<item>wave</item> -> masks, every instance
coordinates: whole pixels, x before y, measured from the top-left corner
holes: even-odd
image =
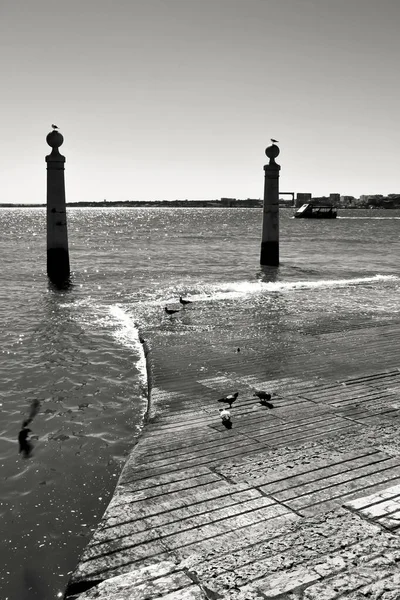
[[[108,308],[110,314],[117,324],[117,329],[114,330],[113,334],[116,339],[126,347],[133,349],[139,357],[138,361],[135,365],[139,373],[139,380],[141,385],[146,389],[148,384],[147,377],[147,370],[146,359],[140,332],[138,325],[120,305],[114,305]]]
[[[219,300],[239,298],[250,295],[263,293],[267,292],[272,293],[283,293],[296,290],[346,287],[362,285],[371,283],[397,281],[400,279],[397,275],[382,275],[378,274],[373,276],[351,278],[349,279],[328,279],[278,282],[246,281],[211,284],[198,287],[188,291],[188,298],[194,302],[205,302],[215,300]],[[177,303],[177,292],[169,289],[164,292],[164,297],[148,302],[148,304],[157,305]]]
[[[354,220],[358,220],[362,219],[363,220],[400,220],[400,216],[383,217],[373,216],[359,216],[355,217],[343,216],[338,216],[337,219]]]
[[[60,306],[74,310],[78,321],[80,325],[90,330],[95,326],[109,330],[111,334],[119,343],[132,350],[135,356],[135,367],[138,372],[138,379],[140,387],[144,390],[147,390],[148,384],[148,379],[146,363],[145,350],[141,341],[141,337],[139,326],[119,304],[111,305],[96,304],[90,299],[83,299],[70,303],[61,304]]]

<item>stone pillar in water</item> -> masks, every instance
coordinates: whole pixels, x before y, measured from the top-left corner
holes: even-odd
[[[264,194],[263,215],[262,235],[260,264],[264,266],[279,266],[279,176],[280,166],[275,162],[275,158],[279,155],[280,151],[276,144],[273,144],[266,148],[265,152],[269,159],[269,164],[264,166],[265,176]]]
[[[66,210],[64,172],[65,157],[60,154],[58,149],[62,144],[64,139],[60,132],[54,130],[47,135],[46,140],[48,145],[52,147],[52,152],[45,158],[47,165],[47,273],[50,280],[54,283],[59,285],[68,283],[70,272]]]

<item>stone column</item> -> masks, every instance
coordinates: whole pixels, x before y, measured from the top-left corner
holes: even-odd
[[[70,273],[65,194],[64,169],[65,157],[60,154],[58,149],[62,144],[64,140],[60,132],[54,130],[47,135],[46,140],[48,145],[52,147],[52,152],[45,158],[47,165],[47,273],[50,280],[54,283],[60,285],[67,283],[69,279]]]
[[[280,151],[277,145],[273,144],[266,148],[265,152],[269,159],[269,164],[264,166],[265,176],[264,195],[263,214],[262,235],[260,264],[266,266],[279,266],[279,176],[280,166],[275,162],[275,158],[279,155]]]

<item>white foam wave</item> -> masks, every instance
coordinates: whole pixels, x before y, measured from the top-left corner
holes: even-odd
[[[83,299],[73,303],[59,304],[61,306],[75,311],[76,317],[81,326],[88,330],[92,330],[96,326],[107,330],[121,344],[130,349],[132,349],[136,359],[135,366],[138,371],[139,382],[142,387],[147,389],[147,376],[146,361],[143,348],[138,335],[140,335],[138,326],[135,322],[120,305],[103,305],[94,303],[91,299]]]
[[[142,344],[139,338],[140,335],[138,326],[134,321],[120,305],[114,305],[109,308],[110,314],[117,324],[117,329],[114,330],[113,334],[117,340],[125,346],[134,350],[139,358],[135,365],[139,372],[139,378],[140,382],[143,386],[147,386],[147,378],[146,361]]]
[[[344,279],[331,279],[277,282],[253,282],[247,281],[223,283],[210,285],[199,288],[188,296],[192,301],[197,302],[238,298],[249,295],[268,292],[273,293],[283,293],[295,290],[344,287],[374,283],[380,281],[395,281],[400,279],[395,275],[382,275],[378,274],[373,276]],[[176,303],[176,295],[167,298],[155,300],[152,304],[159,305],[167,303]]]
[[[399,216],[382,217],[374,216],[359,216],[355,217],[343,216],[339,216],[336,218],[340,219],[351,220],[361,220],[359,219],[366,220],[400,220]]]

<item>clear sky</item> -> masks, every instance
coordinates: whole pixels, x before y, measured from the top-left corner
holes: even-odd
[[[44,139],[55,122],[66,139],[60,151],[66,155],[67,201],[183,199],[209,199],[222,197],[255,198],[262,197],[264,151],[271,137],[280,141],[281,191],[308,192],[321,196],[333,192],[358,196],[365,193],[400,193],[400,74],[399,0],[62,0],[1,0],[0,5],[0,202],[45,202],[45,156],[50,150]]]

